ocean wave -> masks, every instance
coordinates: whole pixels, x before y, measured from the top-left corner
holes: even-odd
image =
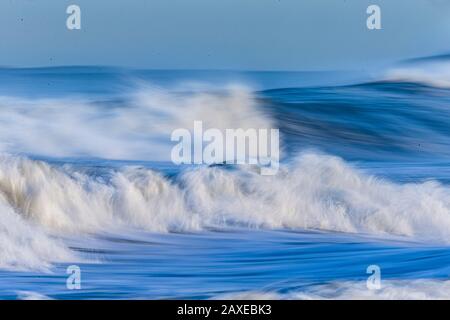
[[[53,262],[65,262],[78,260],[74,255],[61,241],[54,238],[49,235],[38,226],[34,225],[22,218],[6,200],[3,194],[0,195],[0,268],[3,269],[19,271],[24,270],[37,270],[43,272],[49,272]]]
[[[29,291],[18,291],[17,294],[17,299],[22,300],[53,300],[53,299],[43,294],[37,292]]]
[[[217,92],[210,87],[206,89],[199,84],[195,87],[178,87],[172,90],[141,84],[131,93],[116,101],[98,101],[92,98],[81,98],[73,97],[63,98],[29,99],[17,97],[0,97],[0,151],[14,153],[51,157],[89,157],[120,160],[152,160],[165,161],[170,160],[171,150],[173,143],[170,139],[172,131],[181,128],[192,130],[195,121],[203,121],[203,129],[214,128],[224,131],[225,129],[272,128],[272,119],[257,108],[256,101],[250,89],[244,86],[230,85]]]
[[[337,157],[317,154],[303,154],[290,164],[283,167],[276,176],[262,176],[252,167],[243,166],[236,170],[228,170],[217,167],[203,167],[181,173],[178,177],[171,179],[153,170],[140,167],[125,167],[116,171],[111,170],[107,177],[93,177],[70,166],[54,167],[44,162],[5,156],[0,161],[0,191],[10,206],[22,217],[52,230],[83,232],[112,228],[118,224],[142,228],[156,232],[200,230],[205,227],[239,225],[248,227],[317,229],[334,231],[380,233],[413,236],[427,236],[450,240],[450,191],[448,187],[437,182],[397,184],[361,172]]]
[[[315,285],[304,289],[286,293],[282,293],[267,291],[258,291],[240,292],[222,295],[215,297],[215,299],[244,300],[264,300],[268,299],[281,300],[325,300],[329,299],[346,300],[450,300],[450,280],[416,279],[413,280],[383,280],[380,289],[374,290],[369,290],[366,286],[366,281],[340,281],[319,285]]]
[[[437,58],[433,59],[427,59],[415,61],[391,68],[385,74],[382,80],[394,82],[407,82],[416,83],[438,88],[446,89],[450,89],[450,58],[448,57],[441,59]]]
[[[54,158],[97,158],[119,160],[154,161],[170,161],[171,151],[175,144],[170,138],[174,130],[181,128],[192,130],[195,121],[203,121],[203,129],[216,128],[223,132],[227,129],[255,129],[276,128],[280,129],[281,162],[288,156],[306,148],[314,148],[350,159],[400,159],[449,158],[449,142],[450,128],[446,119],[449,115],[446,96],[406,90],[396,83],[393,87],[378,83],[372,83],[361,86],[277,89],[255,92],[243,85],[231,85],[219,88],[207,84],[187,85],[165,88],[141,83],[115,98],[102,100],[92,96],[38,99],[19,97],[0,97],[0,152],[4,152]]]
[[[169,178],[155,171],[140,167],[126,167],[110,170],[105,176],[91,175],[72,166],[53,166],[45,162],[4,155],[0,158],[0,248],[4,253],[0,259],[0,266],[9,267],[19,264],[32,268],[40,265],[45,268],[50,260],[66,260],[74,257],[54,236],[89,233],[104,231],[113,232],[129,227],[157,233],[199,231],[211,228],[222,228],[233,227],[279,229],[314,229],[335,232],[361,233],[408,236],[424,240],[450,242],[450,189],[445,185],[435,182],[399,184],[380,179],[356,169],[341,159],[333,156],[317,154],[302,154],[295,161],[282,167],[276,176],[262,176],[252,167],[241,167],[229,170],[218,167],[205,167],[184,171],[174,178]]]

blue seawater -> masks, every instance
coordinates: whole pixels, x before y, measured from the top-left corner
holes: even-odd
[[[435,58],[394,67],[374,76],[359,73],[319,72],[150,71],[103,67],[71,67],[0,70],[0,299],[252,299],[405,299],[450,298],[450,77],[447,59]],[[281,168],[276,176],[260,176],[252,167],[232,165],[175,165],[170,160],[170,133],[177,128],[191,128],[195,119],[218,129],[272,127],[279,128],[281,133]],[[81,273],[80,290],[67,288],[68,266],[79,266]],[[380,269],[381,287],[373,289],[366,285],[374,265]]]

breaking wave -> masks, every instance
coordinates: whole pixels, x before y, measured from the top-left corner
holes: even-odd
[[[177,128],[191,128],[195,120],[202,120],[205,128],[267,128],[280,127],[286,143],[320,146],[334,154],[356,156],[368,149],[382,155],[397,155],[402,148],[432,155],[448,155],[448,132],[446,100],[430,103],[398,90],[397,94],[405,94],[398,101],[414,104],[394,105],[389,90],[380,95],[380,87],[369,84],[368,88],[356,87],[275,90],[259,100],[250,89],[240,86],[230,86],[219,91],[210,88],[204,93],[184,87],[173,91],[152,87],[145,87],[118,100],[106,101],[78,98],[60,98],[36,99],[0,97],[0,269],[48,269],[53,261],[73,261],[75,255],[60,238],[68,234],[81,234],[135,228],[158,233],[199,231],[207,229],[235,227],[277,229],[310,229],[340,232],[406,236],[424,240],[450,243],[450,186],[434,181],[411,183],[399,183],[381,179],[357,169],[341,158],[318,153],[301,153],[287,159],[276,176],[261,176],[255,167],[202,167],[181,171],[170,177],[154,170],[136,166],[106,166],[99,170],[85,170],[82,165],[58,165],[31,159],[26,156],[97,158],[131,160],[169,160],[171,147],[170,133]],[[449,63],[432,61],[423,67],[390,70],[386,80],[416,82],[449,89]],[[260,104],[265,102],[272,108],[268,114]],[[423,101],[424,105],[416,105],[416,100]],[[296,155],[302,146],[291,153]],[[355,99],[355,92],[363,96]]]
[[[169,138],[175,129],[181,128],[192,129],[194,121],[203,121],[204,129],[211,128],[222,130],[230,128],[272,128],[272,120],[258,109],[253,95],[247,87],[232,85],[218,92],[211,89],[202,92],[197,86],[194,91],[188,91],[192,88],[179,88],[175,91],[149,86],[142,86],[122,98],[112,101],[101,101],[73,97],[65,98],[32,99],[9,97],[0,97],[0,151],[50,157],[90,157],[121,160],[142,160],[165,161],[170,160],[172,143]]]
[[[65,247],[51,236],[103,231],[113,232],[125,227],[138,228],[154,232],[173,232],[196,231],[212,228],[242,227],[246,228],[291,229],[313,229],[342,232],[409,236],[426,240],[450,242],[450,191],[448,187],[437,182],[399,184],[383,180],[359,171],[337,157],[317,154],[302,154],[295,161],[281,168],[276,176],[262,176],[251,167],[230,169],[218,167],[206,167],[185,171],[175,177],[169,178],[155,171],[141,167],[125,167],[118,169],[111,169],[103,175],[93,175],[69,165],[53,166],[45,162],[5,155],[0,158],[0,248],[3,253],[0,259],[0,267],[11,267],[20,263],[27,267],[36,267],[44,260],[43,268],[50,261],[73,258]]]
[[[18,213],[8,202],[3,194],[0,194],[0,268],[15,270],[26,270],[30,269],[48,272],[52,262],[65,262],[77,260],[74,255],[61,241],[51,237],[47,234],[38,226],[31,224],[18,214]]]
[[[433,87],[446,89],[450,89],[450,56],[446,56],[441,58],[440,57],[425,59],[421,61],[416,61],[395,67],[387,71],[384,79],[388,81],[418,83]]]

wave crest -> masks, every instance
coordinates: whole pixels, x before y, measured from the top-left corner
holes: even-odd
[[[251,167],[225,169],[218,167],[203,167],[186,171],[171,179],[155,171],[139,167],[125,167],[117,170],[111,169],[104,176],[92,175],[70,166],[56,167],[43,162],[8,156],[0,158],[0,195],[9,211],[13,211],[22,218],[52,231],[87,232],[126,226],[136,227],[155,232],[190,231],[213,227],[241,226],[253,228],[292,228],[315,229],[345,232],[364,232],[376,234],[390,234],[450,240],[450,191],[448,187],[437,182],[398,184],[383,180],[359,171],[337,157],[317,154],[303,154],[292,163],[283,167],[276,176],[261,176]]]
[[[445,89],[450,89],[450,60],[448,59],[442,59],[428,60],[420,62],[416,62],[393,68],[387,71],[384,80],[398,82],[409,82],[422,84],[433,87]]]
[[[194,121],[202,121],[205,129],[214,128],[221,130],[237,128],[272,128],[272,119],[258,109],[253,95],[248,88],[241,86],[229,86],[219,92],[211,91],[201,91],[201,87],[193,91],[183,91],[180,87],[176,92],[146,85],[139,88],[132,94],[124,96],[122,100],[102,102],[90,99],[59,98],[33,100],[21,98],[0,97],[0,151],[50,157],[91,157],[121,160],[170,160],[171,150],[174,144],[170,139],[172,132],[179,128],[192,129]]]

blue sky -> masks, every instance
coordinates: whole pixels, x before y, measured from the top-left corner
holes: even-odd
[[[21,67],[67,65],[107,65],[165,69],[303,70],[362,69],[407,58],[450,52],[450,1],[444,0],[204,0],[1,0],[0,5],[0,66],[14,66]],[[366,27],[366,7],[371,4],[380,5],[382,12],[382,30],[369,31]],[[82,12],[82,29],[70,31],[66,27],[66,7],[71,4],[80,5]]]

